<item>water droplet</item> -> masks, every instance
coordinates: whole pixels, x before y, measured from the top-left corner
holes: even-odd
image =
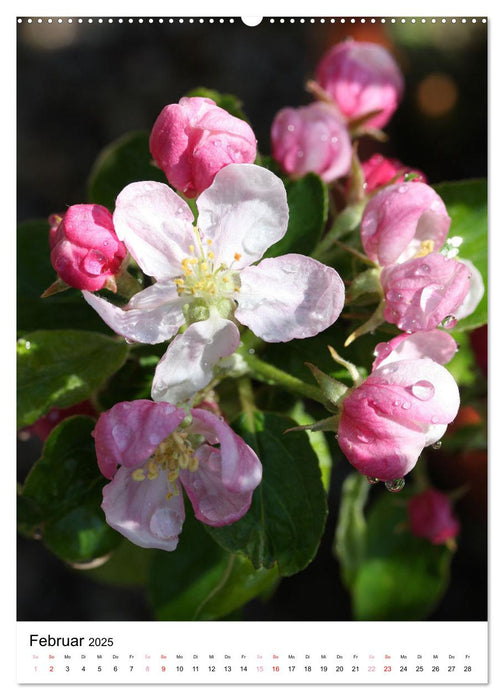
[[[387,292],[386,297],[387,301],[394,303],[400,301],[403,297],[402,293],[396,290],[391,290]]]
[[[304,152],[302,150],[298,150],[296,155],[297,155],[298,158],[302,158],[304,156]]]
[[[407,185],[403,185],[399,187],[398,190],[399,193],[402,194],[406,193],[408,189]]]
[[[328,140],[328,136],[326,134],[322,134],[320,138],[320,139],[322,142],[326,142]]]
[[[434,424],[438,424],[440,422],[438,417],[436,416],[432,416],[431,419],[431,423]]]
[[[411,407],[411,403],[407,401],[404,401],[402,404],[402,408],[405,409],[409,409]]]
[[[439,440],[433,444],[432,447],[435,450],[439,450],[441,448],[442,444],[441,440]]]
[[[395,400],[393,403],[393,405],[397,407],[398,406],[399,406],[401,402],[399,401],[401,400]]]
[[[452,315],[447,315],[442,321],[440,325],[444,328],[448,328],[448,329],[452,328],[456,325],[457,321],[457,319]]]
[[[391,481],[387,481],[385,482],[385,486],[389,492],[394,493],[400,492],[404,487],[405,485],[405,481],[403,478],[399,478]]]
[[[433,397],[435,392],[435,388],[433,384],[426,380],[421,380],[410,386],[409,390],[415,397],[423,401],[429,400]]]
[[[31,348],[31,344],[30,341],[26,341],[25,344],[25,349],[28,350]]]
[[[378,477],[374,477],[368,476],[366,478],[369,484],[374,485],[380,482],[380,480]]]
[[[356,436],[358,440],[364,443],[369,443],[372,441],[371,437],[363,434],[357,434]]]
[[[334,136],[330,138],[332,143],[337,143],[339,139],[337,138],[339,137]]]
[[[287,130],[290,132],[293,132],[295,130],[295,126],[294,124],[290,124],[287,126]]]
[[[125,338],[126,343],[132,345],[130,344],[135,344],[133,343],[137,342],[129,338]]]
[[[199,479],[195,480],[194,480],[192,485],[195,491],[197,491],[201,489],[202,484],[201,480],[197,480]]]
[[[103,240],[102,243],[103,246],[105,247],[109,245],[109,241],[107,240]]]
[[[118,446],[121,450],[125,449],[129,445],[132,435],[132,430],[127,426],[122,424],[118,424],[113,427],[112,431],[112,435]]]

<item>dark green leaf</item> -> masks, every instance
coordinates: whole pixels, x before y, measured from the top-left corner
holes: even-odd
[[[110,558],[100,567],[91,569],[85,573],[95,580],[112,585],[121,586],[147,585],[152,558],[155,554],[155,550],[140,547],[123,538],[119,545],[111,554]]]
[[[308,255],[314,248],[322,235],[328,214],[328,197],[327,186],[316,174],[310,173],[298,180],[286,182],[287,197],[289,209],[289,221],[287,231],[284,237],[268,249],[264,257],[273,257],[289,253],[295,253]]]
[[[155,166],[149,148],[149,132],[130,132],[115,141],[103,150],[92,169],[88,184],[88,198],[90,202],[107,207],[110,211],[114,210],[116,197],[125,186],[133,182],[142,181],[158,181],[166,184],[166,178],[162,170]]]
[[[343,579],[347,587],[351,588],[363,559],[366,545],[366,522],[363,511],[367,501],[370,486],[365,477],[358,473],[353,473],[348,476],[343,483],[338,521],[334,546],[334,553],[339,558]]]
[[[476,267],[482,275],[485,286],[485,295],[474,312],[469,316],[459,321],[456,327],[457,331],[472,329],[487,323],[487,180],[468,180],[466,181],[442,183],[434,187],[445,203],[449,214],[452,219],[450,230],[448,236],[448,240],[461,236],[462,242],[456,245],[459,251],[459,258],[470,260]]]
[[[270,568],[277,564],[281,575],[286,576],[294,574],[307,566],[316,554],[323,531],[327,512],[327,506],[317,458],[304,432],[284,432],[297,424],[290,419],[282,416],[255,411],[252,418],[243,414],[233,424],[233,428],[255,451],[262,463],[264,476],[261,483],[255,490],[251,506],[246,515],[234,524],[218,528],[206,528],[212,537],[228,551],[244,555],[250,558],[255,568]]]
[[[67,408],[86,399],[123,365],[129,352],[125,342],[100,334],[84,331],[71,331],[53,330],[51,331],[36,331],[26,335],[17,342],[18,402],[18,427],[30,425],[49,411],[51,407]]]
[[[58,329],[71,327],[76,329],[95,330],[106,328],[97,314],[84,300],[80,291],[73,289],[42,299],[41,295],[56,279],[57,275],[50,262],[50,250],[48,241],[49,225],[46,220],[35,220],[19,224],[17,234],[17,327],[24,332],[43,329]]]
[[[198,87],[187,93],[187,97],[192,97],[197,96],[211,99],[221,108],[225,110],[230,114],[242,120],[248,121],[242,110],[242,101],[234,95],[225,93],[220,93],[219,91],[203,87]]]
[[[94,441],[91,435],[95,422],[88,417],[76,416],[64,421],[54,429],[45,444],[43,455],[36,463],[27,478],[22,493],[23,498],[38,510],[41,519],[39,525],[45,545],[58,556],[69,562],[86,562],[107,554],[120,542],[121,536],[107,525],[101,508],[102,488],[108,482],[101,475],[96,461]]]
[[[402,498],[391,494],[384,494],[373,505],[368,516],[366,551],[353,584],[353,605],[355,618],[359,620],[399,620],[404,621],[423,620],[429,615],[445,591],[448,583],[452,552],[444,545],[433,545],[426,539],[416,537],[408,530],[407,515]]]

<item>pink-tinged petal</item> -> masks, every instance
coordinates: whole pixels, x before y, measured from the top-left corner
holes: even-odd
[[[200,409],[192,409],[191,414],[194,420],[188,430],[192,433],[202,435],[209,444],[220,444],[221,464],[221,478],[224,485],[230,492],[237,493],[251,491],[260,483],[262,476],[262,466],[256,454],[244,440],[234,432],[223,419],[207,411]]]
[[[404,182],[387,186],[371,198],[364,209],[361,225],[361,241],[366,254],[371,260],[384,266],[407,260],[414,257],[419,251],[423,241],[432,241],[432,251],[438,251],[445,241],[451,221],[443,201],[435,191],[426,184],[418,181]]]
[[[216,312],[212,310],[209,319],[191,324],[184,333],[175,337],[157,366],[152,387],[152,398],[156,401],[169,401],[176,404],[191,398],[208,384],[213,377],[213,368],[219,360],[232,354],[239,345],[240,337],[236,324],[219,316]]]
[[[379,343],[376,347],[374,353],[376,358],[372,366],[372,370],[389,363],[407,359],[422,359],[427,358],[444,365],[451,360],[457,351],[458,345],[450,334],[439,329],[434,329],[429,331],[419,331],[411,334],[403,333],[386,342]]]
[[[159,182],[145,181],[132,183],[124,188],[117,197],[113,220],[118,237],[122,240],[144,273],[162,281],[179,275],[181,271],[180,261],[190,255],[189,245],[196,245],[192,223],[194,218],[190,208],[169,186]]]
[[[288,254],[280,257],[263,259],[257,266],[248,267],[240,273],[241,287],[236,296],[238,307],[235,312],[236,320],[247,326],[259,337],[268,342],[286,342],[294,338],[304,338],[314,336],[335,322],[343,308],[345,295],[344,285],[337,271],[311,258],[295,254]]]
[[[352,465],[364,474],[387,481],[402,477],[414,467],[423,448],[438,440],[444,433],[448,423],[454,419],[458,411],[460,401],[457,385],[449,372],[439,364],[429,359],[403,360],[383,365],[376,370],[343,401],[342,412],[338,429],[338,443]]]
[[[362,162],[362,170],[365,181],[364,187],[368,195],[376,189],[390,183],[394,178],[396,182],[403,182],[405,174],[414,174],[417,180],[423,182],[428,182],[425,174],[415,168],[411,168],[405,165],[397,159],[391,159],[387,158],[381,154],[376,153],[366,161]]]
[[[152,480],[146,478],[142,481],[135,481],[132,477],[132,471],[122,466],[116,473],[113,480],[103,488],[103,497],[102,508],[105,513],[107,523],[136,545],[146,548],[154,548],[170,551],[175,550],[185,517],[183,497],[180,489],[166,480],[163,474]],[[171,498],[166,497],[171,492]]]
[[[179,426],[185,417],[185,411],[167,403],[155,403],[149,400],[138,400],[131,402],[121,402],[100,415],[93,432],[95,442],[98,465],[104,476],[110,479],[115,476],[117,464],[129,468],[138,467],[152,455],[158,445]]]
[[[208,525],[217,527],[230,524],[241,518],[250,508],[253,490],[241,492],[232,492],[224,485],[222,477],[221,451],[204,444],[196,453],[200,465],[197,471],[193,472],[186,470],[180,471],[180,479],[192,504],[196,518]]]
[[[289,215],[285,188],[281,180],[269,170],[252,164],[230,164],[219,171],[210,187],[197,198],[198,216],[198,226],[205,238],[211,239],[215,260],[235,269],[240,269],[260,259],[266,250],[285,235]]]
[[[431,253],[423,257],[412,259],[400,264],[392,265],[383,269],[380,279],[384,292],[386,303],[383,314],[385,319],[402,330],[410,332],[433,329],[447,319],[451,321],[450,327],[456,324],[455,312],[469,293],[471,272],[467,266],[462,263],[438,253]]]
[[[183,308],[184,302],[177,294],[174,284],[170,282],[166,283],[159,282],[134,295],[125,307],[121,308],[96,295],[86,292],[82,292],[84,297],[110,328],[120,335],[132,341],[150,344],[160,343],[174,336],[184,322]]]
[[[459,262],[464,264],[468,268],[471,275],[470,280],[470,287],[468,292],[461,305],[455,310],[454,315],[456,319],[460,319],[465,318],[475,311],[484,294],[485,290],[483,279],[481,274],[474,264],[469,260],[463,259],[459,259]]]

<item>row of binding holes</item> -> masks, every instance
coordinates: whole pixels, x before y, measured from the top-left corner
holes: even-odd
[[[352,24],[379,23],[404,24],[409,23],[413,24],[440,23],[445,24],[450,23],[454,24],[459,22],[463,24],[469,23],[476,24],[477,22],[486,23],[486,18],[399,18],[382,18],[378,19],[372,18],[309,18],[295,18],[270,18],[268,23],[288,23],[292,24],[296,23],[331,23]],[[40,18],[36,19],[28,18],[18,18],[17,23],[54,23],[58,24],[75,22],[79,24],[87,23],[89,24],[96,23],[100,24],[107,23],[111,24],[115,22],[121,24],[126,23],[131,24],[135,23],[158,24],[168,23],[172,24],[177,23],[202,24],[206,22],[210,24],[218,23],[223,24],[227,22],[231,24],[235,23],[235,18],[221,18],[217,19],[211,18],[147,18],[131,18],[127,19],[121,18],[63,18]]]

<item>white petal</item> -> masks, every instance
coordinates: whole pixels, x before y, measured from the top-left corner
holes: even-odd
[[[158,182],[147,181],[132,183],[123,189],[117,197],[113,219],[116,232],[140,267],[145,273],[159,280],[166,280],[181,273],[180,260],[191,255],[189,246],[195,243],[192,223],[194,218],[190,208],[169,186]]]
[[[482,275],[472,262],[466,259],[459,259],[459,261],[463,263],[468,267],[471,274],[470,287],[469,292],[462,303],[453,314],[457,320],[467,317],[475,311],[484,294],[485,289]]]
[[[215,364],[222,358],[232,354],[238,346],[240,338],[238,329],[234,323],[219,316],[216,311],[212,311],[209,319],[191,324],[184,333],[176,337],[170,344],[157,366],[152,387],[152,398],[156,401],[166,401],[177,404],[191,398],[211,381]]]
[[[123,308],[118,307],[102,298],[87,291],[83,291],[84,298],[95,310],[109,327],[117,333],[130,340],[143,343],[154,344],[162,342],[169,339],[175,335],[185,320],[182,311],[183,301],[177,294],[175,286],[171,283],[156,283],[132,297],[128,304]]]
[[[236,296],[238,307],[235,313],[236,319],[248,327],[259,337],[268,342],[286,342],[294,338],[304,338],[314,336],[335,322],[342,310],[345,296],[344,285],[338,273],[333,269],[305,256],[294,254],[289,254],[275,258],[267,258],[256,266],[248,267],[240,273],[241,287]]]
[[[251,164],[230,164],[219,171],[210,187],[201,194],[197,200],[198,213],[198,226],[204,237],[212,240],[212,248],[216,260],[228,266],[232,264],[236,270],[260,259],[266,250],[285,235],[289,215],[285,187],[280,179],[267,169]],[[235,254],[241,256],[237,263]]]

